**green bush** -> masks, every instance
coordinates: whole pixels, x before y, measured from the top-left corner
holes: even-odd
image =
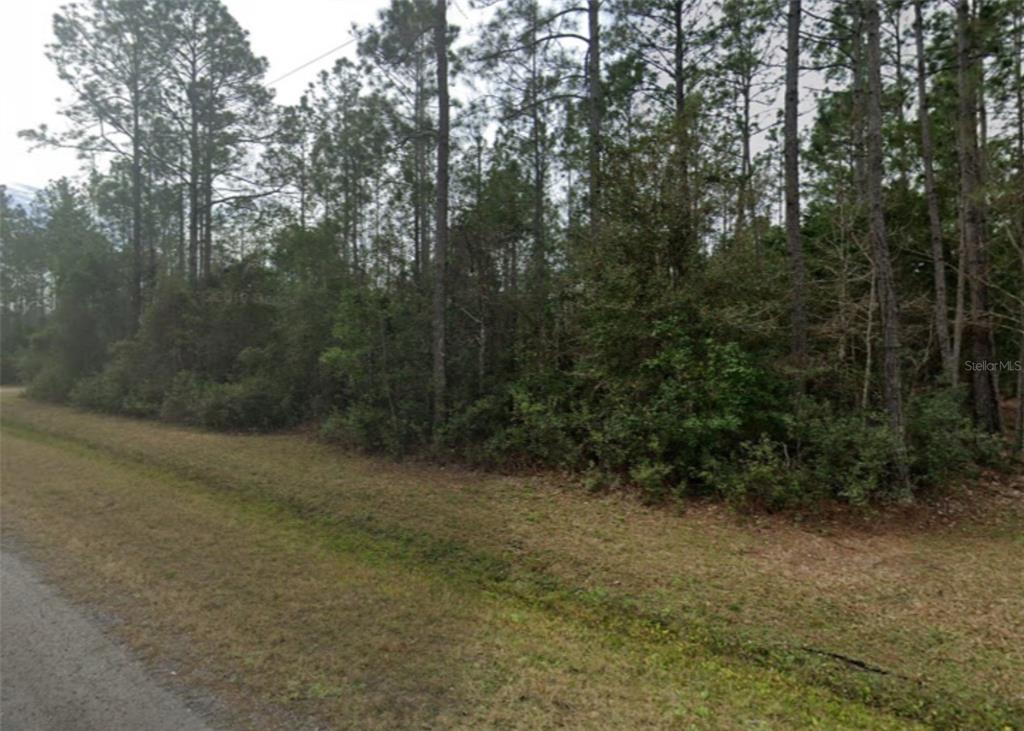
[[[125,340],[114,345],[111,350],[111,358],[103,370],[96,374],[82,379],[76,384],[70,395],[70,401],[79,407],[113,413],[144,417],[153,417],[159,415],[164,395],[165,387],[160,371],[150,365],[150,357],[144,346],[136,340]]]
[[[192,371],[181,371],[176,375],[164,396],[160,411],[161,418],[171,421],[198,425],[221,430],[269,430],[289,424],[290,411],[288,401],[279,387],[268,379],[257,376],[246,377],[239,381],[217,383],[205,382]]]
[[[320,429],[321,436],[330,441],[346,446],[352,446],[373,451],[381,451],[392,452],[394,437],[389,435],[390,430],[379,410],[368,407],[365,403],[357,403],[344,410],[334,410],[324,421]]]
[[[346,444],[351,445],[351,435],[349,434],[344,413],[337,409],[334,409],[326,416],[320,424],[318,432],[319,437],[325,441],[338,444]]]
[[[630,468],[629,474],[630,482],[643,490],[644,494],[655,500],[666,497],[673,489],[672,477],[676,471],[673,466],[662,462],[644,461]]]
[[[654,324],[651,333],[654,350],[626,372],[618,372],[625,364],[611,361],[624,357],[615,351],[606,361],[579,363],[573,371],[542,370],[523,377],[507,388],[508,397],[483,399],[453,419],[453,443],[468,444],[488,434],[484,451],[490,460],[546,464],[603,474],[599,483],[631,482],[656,500],[702,481],[709,465],[728,461],[745,441],[753,440],[769,428],[782,429],[769,407],[775,390],[773,378],[736,344],[687,338],[677,318]]]
[[[74,387],[73,375],[59,363],[48,364],[48,365],[36,372],[28,384],[26,392],[31,397],[46,401],[61,402],[65,401]]]
[[[586,429],[583,445],[597,463],[612,471],[626,472],[638,465],[669,465],[670,469],[663,470],[665,482],[681,485],[698,482],[709,464],[733,455],[742,443],[757,438],[773,420],[769,408],[773,388],[770,376],[758,367],[736,344],[715,342],[709,339],[695,342],[677,337],[642,363],[636,376],[611,385],[603,397],[589,404],[578,414],[580,424]]]
[[[899,442],[878,415],[835,415],[827,405],[803,402],[792,417],[784,439],[773,439],[767,434],[741,445],[730,461],[714,460],[704,474],[705,481],[713,490],[735,504],[755,505],[770,509],[800,507],[828,497],[856,505],[903,496],[903,488],[898,479]]]
[[[962,389],[944,389],[913,399],[910,405],[907,431],[913,473],[925,485],[938,485],[952,477],[970,470],[976,465],[996,462],[1000,452],[999,438],[977,430],[966,411],[965,402],[966,395]]]
[[[889,499],[903,496],[904,488],[898,477],[899,442],[897,437],[879,416],[844,415],[818,419],[813,423],[814,431],[805,448],[804,457],[809,465],[812,479],[829,488],[833,496],[856,505],[863,505],[877,498]]]
[[[0,355],[0,385],[12,385],[22,383],[22,375],[18,366],[18,360],[17,355],[4,353]]]
[[[78,407],[110,413],[121,413],[123,409],[123,401],[124,395],[114,380],[106,370],[93,376],[81,379],[74,387],[69,396],[70,402]]]
[[[74,385],[76,375],[66,359],[52,357],[58,333],[52,328],[46,328],[31,337],[28,347],[19,352],[16,365],[18,374],[27,385],[26,393],[31,397],[42,400],[60,402],[66,400]]]
[[[176,375],[164,397],[161,407],[160,416],[163,420],[191,424],[202,424],[206,391],[201,380],[193,371],[181,371]]]
[[[270,380],[259,376],[251,376],[238,382],[209,384],[202,390],[199,415],[203,425],[213,429],[230,430],[267,430],[285,425],[288,420],[287,401]]]
[[[759,440],[742,444],[735,460],[726,464],[713,464],[705,474],[707,483],[734,505],[757,505],[771,510],[796,507],[821,496],[820,484],[809,478],[806,468],[793,459],[786,444],[763,435]]]
[[[511,417],[512,401],[508,394],[499,394],[487,395],[473,402],[463,409],[451,414],[443,429],[442,444],[448,449],[475,464],[494,465],[511,462],[514,452],[508,444],[502,444],[499,436]]]
[[[509,410],[507,416],[486,441],[485,452],[496,462],[515,462],[574,467],[579,465],[581,452],[576,421],[578,417],[571,409],[572,390],[570,384],[564,382],[552,389],[552,383],[547,377],[523,381],[508,388]]]

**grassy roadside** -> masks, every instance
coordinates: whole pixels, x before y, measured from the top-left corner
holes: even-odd
[[[197,650],[190,672],[227,697],[268,699],[295,715],[311,715],[336,727],[574,727],[632,728],[685,726],[732,728],[759,724],[797,728],[823,721],[848,728],[903,728],[904,724],[856,704],[801,685],[783,674],[715,657],[682,643],[610,633],[528,604],[481,591],[437,573],[402,565],[335,534],[328,534],[258,504],[208,492],[201,484],[108,461],[103,455],[57,442],[7,435],[4,453],[4,508],[6,527],[49,553],[66,555],[65,579],[81,571],[77,589],[93,599],[124,593],[136,599],[127,607],[129,640],[155,653],[168,638],[185,637]]]
[[[465,725],[598,727],[681,726],[736,728],[758,719],[772,727],[843,726],[878,728],[905,723],[863,707],[859,700],[904,718],[957,728],[1015,726],[1020,711],[1022,566],[1019,501],[981,524],[968,520],[939,532],[915,529],[898,536],[883,534],[820,535],[791,526],[760,528],[709,514],[673,516],[616,498],[599,499],[512,480],[394,465],[338,453],[291,436],[245,437],[209,434],[43,406],[4,395],[5,525],[88,562],[96,549],[67,551],[69,536],[89,530],[87,546],[101,546],[129,523],[126,515],[89,507],[108,499],[131,504],[156,526],[180,520],[186,496],[203,504],[178,531],[181,547],[226,540],[224,524],[238,531],[237,545],[283,530],[280,544],[248,559],[257,571],[271,571],[280,554],[313,555],[348,574],[370,572],[344,614],[320,580],[332,568],[296,569],[313,591],[309,600],[335,638],[373,635],[366,622],[404,612],[385,635],[398,648],[359,682],[383,687],[381,707],[393,707],[392,664],[412,668],[398,685],[413,689],[407,716],[393,717],[368,705],[351,718],[373,718],[381,725]],[[169,535],[156,556],[143,529],[115,554],[131,565],[111,581],[138,575],[142,595],[188,580],[187,595],[201,594],[210,580],[210,553],[190,557]],[[304,709],[331,709],[333,687],[351,703],[354,686],[329,665],[319,680],[297,680],[295,701],[280,695],[287,664],[274,659],[260,665],[267,679],[251,691]],[[426,627],[449,627],[444,652],[459,648],[458,658],[446,663],[436,648],[425,652],[443,665],[419,669],[408,662],[422,636],[435,637]],[[245,578],[223,597],[227,604],[264,586],[289,586],[274,573]],[[510,702],[509,691],[530,679],[559,691],[543,700]],[[465,675],[435,706],[422,697],[425,680]],[[489,641],[477,667],[461,654],[478,636]],[[299,637],[280,641],[278,653],[309,654]],[[428,582],[410,594],[374,596],[373,588],[412,586]],[[279,616],[264,626],[288,633],[295,622]],[[356,664],[381,654],[363,647],[348,656]],[[155,566],[173,560],[175,578],[162,578]],[[480,717],[481,709],[501,707],[506,716]],[[203,605],[181,613],[204,617],[212,612]],[[83,484],[84,464],[98,472]],[[838,654],[881,672],[839,660]],[[536,688],[514,697],[537,698]]]

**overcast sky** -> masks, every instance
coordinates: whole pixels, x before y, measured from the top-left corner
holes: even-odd
[[[44,122],[53,130],[65,130],[65,121],[57,113],[60,97],[69,95],[67,87],[58,80],[54,67],[45,56],[45,47],[52,39],[52,16],[68,0],[7,0],[0,11],[0,184],[42,187],[52,179],[78,173],[81,166],[73,151],[42,148],[30,151],[28,144],[16,136],[19,130],[37,127]],[[387,5],[390,0],[222,0],[243,28],[249,31],[253,51],[269,60],[267,79],[275,90],[277,103],[294,103],[319,70],[329,68],[339,56],[355,57],[354,43],[276,82],[281,77],[349,40],[352,23],[364,26],[375,21],[379,9]],[[472,11],[468,0],[454,0],[448,18],[457,25],[472,25],[470,16],[479,21],[479,11]],[[777,93],[760,112],[762,122],[772,122],[781,98]],[[820,74],[812,73],[804,76],[805,95],[807,82],[821,86]],[[767,145],[767,139],[762,133],[754,138],[755,153]],[[811,105],[804,103],[801,127],[811,121]]]
[[[45,45],[52,40],[52,16],[66,0],[26,0],[21,2],[4,2],[0,14],[0,183],[42,187],[51,179],[78,172],[79,163],[73,151],[45,149],[30,151],[25,141],[17,137],[17,131],[46,123],[53,129],[63,129],[56,99],[67,95],[67,89],[57,78],[54,67],[45,56]],[[375,19],[377,9],[386,5],[387,0],[225,0],[226,5],[242,27],[248,30],[254,52],[267,58],[270,64],[267,80],[275,79],[348,40],[351,23],[367,24]],[[295,101],[318,70],[330,66],[335,57],[355,54],[353,44],[274,85],[277,102],[288,103]]]

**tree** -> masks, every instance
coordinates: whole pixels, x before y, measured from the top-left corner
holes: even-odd
[[[763,0],[724,0],[721,7],[722,15],[720,34],[722,65],[729,83],[734,124],[740,141],[739,170],[736,178],[735,219],[734,230],[737,237],[750,236],[755,216],[756,201],[752,189],[754,178],[754,164],[752,154],[752,140],[756,127],[753,106],[759,98],[759,79],[769,49],[766,44],[768,15],[772,8],[771,4]]]
[[[131,252],[117,252],[108,240],[98,231],[82,192],[66,179],[60,179],[40,192],[33,206],[31,244],[37,258],[29,266],[50,294],[41,302],[44,318],[35,323],[27,346],[19,356],[19,376],[28,383],[31,394],[51,400],[65,400],[79,380],[95,373],[104,366],[111,345],[128,334],[134,323],[126,306],[133,287],[123,285],[134,263]],[[4,265],[14,264],[18,259],[9,259],[5,250]]]
[[[130,168],[131,224],[129,243],[132,259],[131,313],[133,322],[138,323],[143,306],[144,253],[143,230],[143,179],[148,137],[158,98],[164,62],[162,35],[151,32],[160,22],[160,11],[151,0],[95,0],[89,5],[68,4],[53,18],[55,42],[49,46],[48,55],[57,67],[60,78],[71,86],[75,99],[61,110],[73,128],[53,136],[44,128],[24,135],[41,143],[73,147],[84,153],[107,153],[127,160]]]
[[[369,68],[380,72],[370,75],[371,81],[394,96],[394,107],[401,117],[401,149],[408,152],[403,160],[403,175],[408,183],[403,192],[412,210],[413,255],[412,270],[421,285],[430,279],[431,217],[431,172],[429,168],[429,151],[435,128],[428,109],[431,97],[436,95],[430,76],[430,65],[436,61],[433,37],[436,21],[436,3],[431,0],[392,0],[391,4],[379,13],[379,21],[376,26],[358,32],[360,52]]]
[[[531,276],[542,290],[546,285],[551,254],[548,237],[549,177],[552,167],[552,130],[555,124],[554,110],[558,101],[573,96],[563,81],[569,61],[553,39],[543,40],[543,11],[539,0],[511,0],[498,7],[494,17],[486,27],[474,59],[497,96],[496,109],[481,109],[481,113],[498,116],[505,136],[518,141],[524,164],[531,171],[532,197],[531,225],[532,229]]]
[[[1018,4],[1014,17],[1014,31],[1013,88],[1016,105],[1016,165],[1018,185],[1017,219],[1016,238],[1020,262],[1020,291],[1024,293],[1024,70],[1024,9]],[[1017,440],[1016,448],[1018,453],[1024,454],[1024,367],[1017,373],[1017,409],[1016,418]],[[1018,358],[1024,365],[1024,295],[1019,304],[1019,335]]]
[[[595,239],[600,229],[601,170],[603,150],[603,128],[605,111],[604,84],[602,77],[602,0],[588,0],[581,4],[569,3],[560,8],[547,12],[532,13],[532,26],[525,29],[517,46],[512,47],[522,50],[539,48],[554,42],[569,40],[585,43],[586,51],[583,67],[584,91],[582,95],[587,131],[586,143],[589,223],[591,240]],[[586,35],[578,32],[572,19],[581,15],[586,15]],[[567,91],[564,96],[568,98],[580,96]]]
[[[246,197],[252,186],[236,173],[244,164],[247,145],[260,137],[266,124],[271,95],[261,82],[268,63],[252,53],[245,33],[219,0],[176,0],[168,8],[161,27],[166,35],[170,58],[167,70],[169,81],[162,97],[162,110],[180,139],[185,142],[180,169],[188,190],[188,273],[193,284],[210,276],[213,256],[213,212],[219,203]],[[219,197],[215,193],[222,178],[230,181],[228,191]]]
[[[985,246],[982,207],[981,157],[977,138],[979,65],[973,40],[971,12],[967,0],[958,0],[956,9],[957,47],[957,88],[958,92],[957,143],[960,170],[961,228],[964,244],[966,274],[969,286],[970,310],[965,336],[969,341],[973,361],[982,367],[972,370],[971,392],[975,421],[983,429],[996,434],[1001,428],[997,380],[990,364],[994,363],[993,334],[988,306],[988,267]]]
[[[8,194],[6,186],[0,186],[0,328],[4,336],[0,339],[0,383],[6,384],[19,382],[17,357],[27,346],[32,333],[43,326],[51,306],[49,292],[52,282],[47,253],[41,245],[40,231],[21,205],[17,205]]]
[[[947,308],[944,224],[954,221],[951,190],[961,189],[963,245],[957,299],[971,287],[970,354],[988,342],[986,358],[1017,351],[1020,161],[1008,131],[1021,120],[1019,61],[997,38],[1015,8],[1007,0],[988,0],[965,18],[918,3],[916,33],[921,162],[911,153],[919,131],[904,117],[904,2],[647,0],[477,0],[489,15],[468,44],[458,44],[445,0],[391,0],[372,27],[355,29],[358,56],[317,72],[297,105],[276,109],[261,81],[266,67],[220,0],[168,0],[141,40],[129,32],[108,39],[114,50],[83,48],[83,27],[105,40],[116,8],[136,13],[152,0],[91,0],[52,52],[77,88],[70,135],[37,137],[102,155],[83,192],[57,185],[36,217],[2,208],[4,327],[17,327],[17,345],[4,341],[3,370],[23,363],[34,393],[106,410],[220,427],[261,429],[318,420],[327,436],[399,455],[423,448],[489,462],[534,463],[592,472],[599,481],[634,484],[656,499],[697,490],[779,506],[826,494],[854,502],[908,496],[980,455],[948,373],[964,329],[958,316],[939,371],[931,365]],[[782,123],[761,128],[759,106],[784,87]],[[129,298],[141,287],[137,332],[126,326]],[[772,53],[787,7],[784,70]],[[823,88],[805,95],[800,73],[820,70]],[[132,75],[133,51],[145,49],[145,73]],[[800,133],[800,112],[815,115],[805,138]],[[127,71],[107,74],[106,61],[124,62]],[[939,145],[959,128],[961,145]],[[131,82],[139,80],[135,121]]]
[[[446,292],[448,235],[449,155],[450,136],[448,73],[448,27],[446,13],[447,0],[436,0],[436,15],[434,33],[436,61],[438,112],[435,235],[432,305],[432,328],[434,412],[433,417],[435,440],[440,439],[440,433],[446,417],[446,343],[447,309]]]
[[[792,351],[798,367],[803,367],[807,352],[807,328],[804,295],[806,277],[800,227],[799,146],[798,127],[799,101],[799,71],[800,57],[799,46],[801,15],[801,0],[790,0],[788,9],[785,96],[785,221],[787,245],[790,261],[791,283],[791,305]]]
[[[308,225],[308,219],[313,203],[313,160],[312,155],[316,135],[313,117],[314,113],[308,95],[304,95],[298,104],[285,107],[279,111],[274,136],[261,161],[261,172],[273,186],[283,191],[293,191],[297,198],[297,219],[300,229],[305,230]]]
[[[866,169],[870,232],[873,252],[881,319],[883,350],[883,386],[885,407],[888,414],[890,427],[901,445],[905,444],[905,421],[902,392],[899,305],[887,235],[883,196],[883,165],[881,53],[878,0],[863,0],[867,37],[868,88],[867,111],[867,164]],[[904,452],[899,459],[900,479],[909,491],[909,476],[906,456]]]
[[[928,106],[927,83],[927,67],[925,58],[923,0],[914,0],[915,21],[914,26],[916,57],[918,112],[919,119],[925,195],[927,208],[934,286],[934,325],[946,380],[953,386],[957,380],[957,364],[950,337],[950,329],[948,317],[948,300],[946,290],[946,270],[942,230],[934,169],[934,156],[932,136],[932,126]]]
[[[587,0],[587,87],[588,125],[588,178],[591,238],[595,239],[600,235],[601,195],[602,125],[604,102],[601,66],[601,0]]]
[[[667,184],[673,192],[673,205],[676,218],[673,227],[677,248],[676,265],[680,270],[698,248],[703,218],[699,155],[702,144],[700,130],[703,113],[704,90],[700,87],[708,73],[701,61],[714,34],[708,26],[710,14],[702,13],[701,3],[694,0],[621,0],[611,5],[615,13],[615,22],[610,32],[610,49],[639,65],[644,75],[639,87],[645,98],[660,113],[643,119],[653,127],[666,118],[671,120],[672,132],[666,140],[673,159],[674,170]]]

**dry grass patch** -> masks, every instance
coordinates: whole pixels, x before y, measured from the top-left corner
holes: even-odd
[[[487,476],[460,470],[398,464],[345,453],[292,435],[256,436],[213,434],[147,422],[103,417],[30,402],[4,394],[5,419],[13,427],[73,440],[125,463],[155,465],[192,480],[214,494],[270,503],[292,518],[345,534],[349,544],[385,563],[398,558],[491,591],[495,574],[502,576],[500,591],[529,599],[551,584],[559,596],[650,618],[686,637],[695,634],[742,656],[752,654],[769,666],[788,667],[816,659],[832,666],[812,672],[814,681],[909,710],[919,703],[949,703],[970,715],[988,702],[1003,709],[1001,718],[1024,708],[1024,546],[1022,486],[1006,485],[1001,501],[978,501],[986,507],[935,525],[890,522],[881,527],[830,525],[801,526],[785,520],[747,520],[715,507],[692,507],[683,515],[647,508],[624,496],[595,497],[537,480]],[[876,691],[854,667],[805,648],[856,659],[901,679],[903,698],[892,699],[890,690]]]
[[[909,724],[803,684],[789,675],[703,653],[683,643],[618,637],[535,606],[486,593],[437,573],[393,562],[265,506],[210,491],[204,485],[146,468],[112,464],[99,453],[61,443],[6,435],[3,450],[3,518],[5,531],[18,537],[76,596],[109,607],[126,619],[120,628],[125,638],[151,658],[172,653],[188,678],[227,698],[241,712],[257,703],[268,711],[258,717],[266,728],[297,728],[308,718],[338,728],[733,728],[748,727],[803,728],[818,722],[834,728],[906,728]]]

